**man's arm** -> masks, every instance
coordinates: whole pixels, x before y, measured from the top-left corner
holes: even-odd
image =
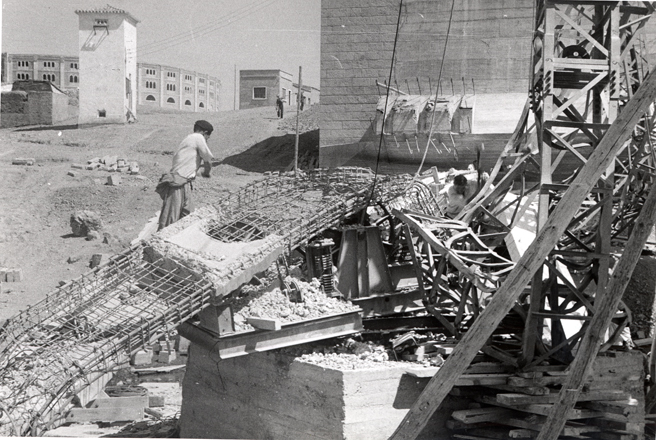
[[[203,169],[201,173],[202,176],[208,178],[210,177],[210,173],[212,166],[212,165],[211,161],[203,160],[202,167]]]
[[[202,161],[201,165],[203,169],[201,173],[202,176],[208,178],[210,177],[210,173],[212,166],[212,161],[214,157],[206,143],[204,138],[198,147],[198,153]]]

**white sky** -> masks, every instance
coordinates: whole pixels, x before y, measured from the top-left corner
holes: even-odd
[[[109,0],[109,5],[125,10],[140,21],[137,27],[138,61],[175,66],[217,76],[222,82],[222,110],[233,109],[235,67],[239,69],[280,69],[291,73],[297,82],[299,66],[303,66],[303,84],[319,87],[320,69],[320,0]],[[78,55],[78,18],[74,10],[102,8],[107,4],[104,0],[1,0],[2,4],[2,52],[65,55]]]

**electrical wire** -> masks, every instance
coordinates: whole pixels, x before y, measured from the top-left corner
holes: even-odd
[[[260,0],[240,8],[223,17],[217,21],[196,27],[190,32],[188,31],[177,34],[167,38],[140,46],[139,51],[150,51],[158,49],[162,47],[169,47],[170,44],[174,45],[193,40],[197,37],[211,33],[247,16],[253,12],[270,5],[274,1],[268,0]]]
[[[143,56],[159,52],[181,44],[187,43],[197,38],[213,33],[249,16],[254,13],[272,5],[277,0],[262,0],[239,9],[224,17],[217,22],[200,26],[194,29],[191,33],[187,32],[181,33],[156,42],[151,43],[140,46],[137,50],[140,56]]]
[[[386,117],[387,106],[388,106],[391,83],[395,60],[396,51],[403,7],[403,0],[400,1],[394,41],[392,53],[388,84],[387,86],[385,104],[383,114],[381,130],[379,141],[374,177],[371,188],[371,191],[369,195],[363,211],[363,220],[366,213],[366,207],[368,207],[373,197],[378,177],[378,173],[383,140]]]
[[[437,85],[435,91],[435,97],[436,101],[431,113],[431,120],[428,138],[424,155],[416,174],[412,181],[411,185],[419,175],[423,166],[431,140],[433,134],[437,100],[443,69],[450,33],[453,17],[454,8],[455,4],[455,0],[452,0],[452,2],[446,36],[442,56],[440,63],[440,69],[439,69]]]

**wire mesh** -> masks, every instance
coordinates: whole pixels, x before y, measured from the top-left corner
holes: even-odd
[[[210,304],[215,287],[198,273],[173,269],[165,260],[145,261],[146,243],[142,243],[112,257],[106,263],[49,294],[41,301],[7,321],[0,332],[0,435],[36,435],[58,421],[79,392],[88,387],[89,383],[125,363],[129,356],[145,345],[152,343]],[[411,176],[376,176],[376,190],[372,199],[368,199],[374,179],[372,171],[358,167],[333,170],[314,170],[297,178],[287,175],[271,176],[242,188],[221,201],[217,207],[219,214],[208,223],[207,235],[226,241],[246,241],[276,233],[291,250],[319,233],[373,203],[386,203],[405,195]],[[426,203],[426,192],[420,188],[404,201],[397,201],[396,206]]]

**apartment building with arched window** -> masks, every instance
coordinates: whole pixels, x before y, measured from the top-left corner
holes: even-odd
[[[156,64],[142,63],[137,63],[137,104],[142,105],[149,105],[167,108],[199,112],[208,111],[218,111],[221,83],[217,77],[184,69]],[[65,91],[78,89],[80,80],[79,67],[79,57],[73,57],[49,55],[12,54],[2,53],[2,84],[11,83],[17,80],[31,80],[48,81]]]

